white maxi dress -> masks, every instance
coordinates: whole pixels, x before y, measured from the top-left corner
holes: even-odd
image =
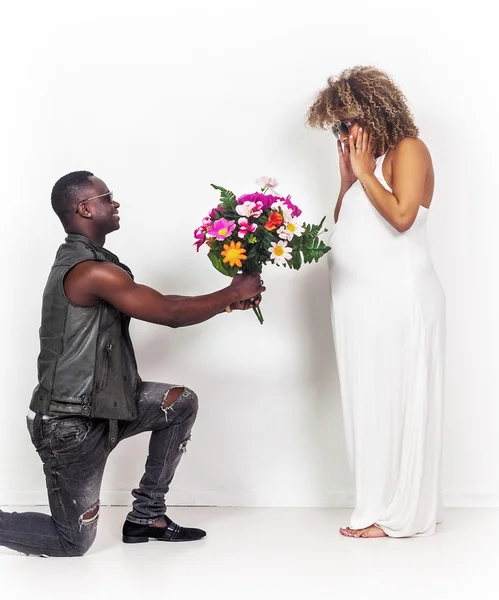
[[[441,497],[440,486],[445,335],[445,296],[432,264],[427,247],[426,228],[428,209],[420,207],[415,223],[407,232],[399,233],[378,213],[357,180],[344,196],[339,217],[331,235],[330,272],[333,329],[343,408],[347,448],[355,482],[355,504],[350,527],[357,529],[376,524],[392,537],[424,536],[433,534],[437,523],[441,521]],[[377,160],[375,175],[386,189],[390,190],[382,174],[383,156]]]

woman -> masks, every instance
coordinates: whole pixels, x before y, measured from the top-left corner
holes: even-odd
[[[421,140],[403,94],[386,74],[372,67],[357,67],[345,71],[336,79],[330,79],[309,111],[308,120],[311,125],[332,130],[338,139],[341,186],[334,216],[335,224],[331,240],[331,287],[334,335],[349,457],[353,468],[356,493],[355,507],[349,527],[340,529],[341,535],[358,538],[423,536],[434,534],[441,512],[440,483],[445,330],[445,297],[431,262],[426,242],[426,223],[434,188],[434,175],[430,152]]]

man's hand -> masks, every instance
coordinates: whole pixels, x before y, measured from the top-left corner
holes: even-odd
[[[246,310],[251,309],[257,307],[260,303],[262,298],[260,293],[259,295],[252,298],[246,300],[233,303],[230,306],[231,310]]]
[[[261,278],[260,274],[238,274],[233,278],[229,288],[237,293],[239,297],[239,301],[235,301],[235,305],[239,302],[251,299],[262,294],[266,289],[263,285],[263,281]]]

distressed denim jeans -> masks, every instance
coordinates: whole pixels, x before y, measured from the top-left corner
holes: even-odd
[[[109,421],[76,416],[51,418],[47,420],[28,420],[28,429],[33,443],[42,461],[46,480],[51,516],[35,512],[11,513],[0,511],[0,545],[27,554],[63,557],[84,555],[95,539],[99,512],[99,496],[105,464],[110,453]],[[197,414],[198,402],[196,394],[187,388],[163,383],[140,382],[138,393],[138,417],[132,422],[119,421],[118,442],[142,432],[151,431],[148,457],[144,474],[137,489],[132,490],[134,501],[126,520],[140,524],[152,524],[163,517],[166,510],[165,497],[187,443]],[[185,390],[171,406],[164,408],[169,391],[181,387]]]

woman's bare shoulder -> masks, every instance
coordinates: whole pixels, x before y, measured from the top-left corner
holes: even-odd
[[[425,159],[429,162],[431,162],[431,154],[426,144],[419,138],[412,138],[408,137],[403,139],[397,144],[393,150],[393,157],[396,158],[416,157]]]

